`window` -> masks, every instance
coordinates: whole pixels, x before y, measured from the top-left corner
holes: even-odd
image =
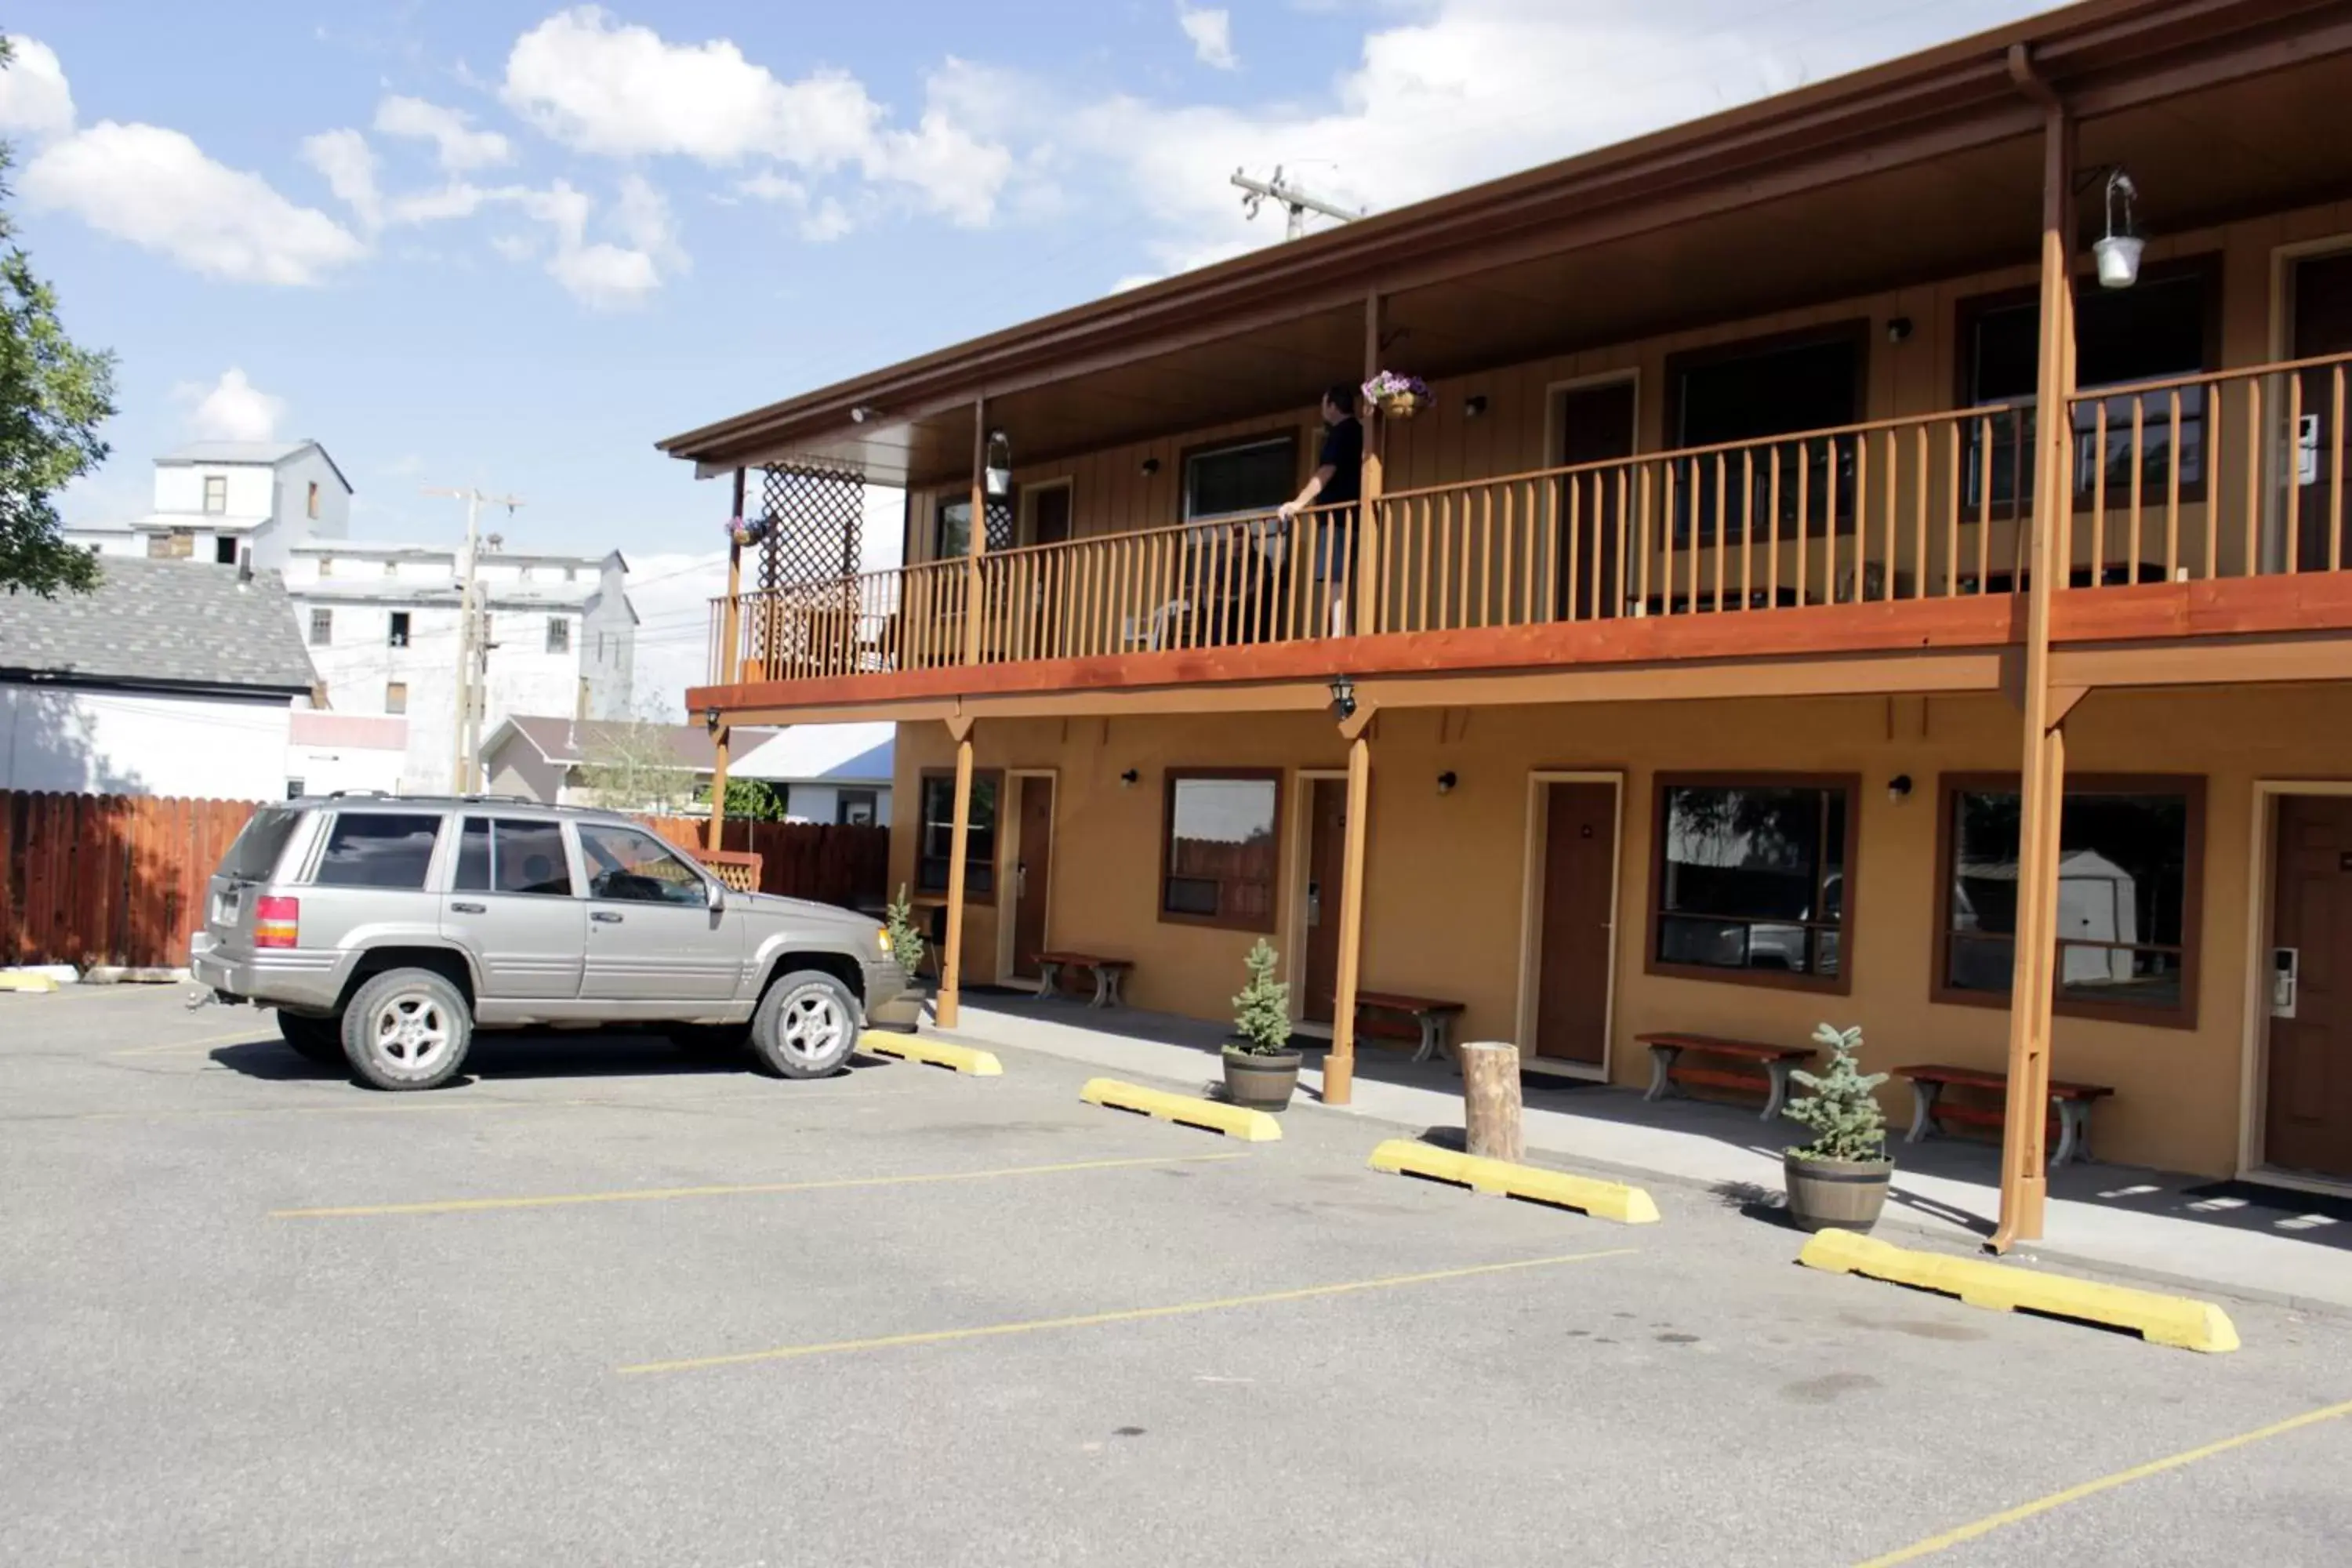
[[[1852,906],[1848,892],[1855,847],[1854,780],[1764,776],[1756,778],[1661,780],[1658,790],[1649,969],[1653,973],[1748,980],[1844,993],[1850,986]]]
[[[590,897],[607,900],[704,906],[708,903],[708,885],[702,877],[655,837],[634,829],[584,823],[578,831],[588,875]]]
[[[2060,819],[2054,1010],[2068,1014],[2193,1027],[2196,932],[2203,809],[2201,779],[2090,775],[2069,780]],[[2012,977],[2021,798],[2015,775],[1947,775],[1942,784],[1938,886],[1942,889],[1936,1000],[2007,1005]]]
[[[1842,427],[1861,420],[1867,322],[1848,323],[1792,336],[1746,342],[1671,356],[1667,367],[1669,444],[1677,448],[1703,447]],[[1785,536],[1797,533],[1800,489],[1804,491],[1805,531],[1820,534],[1832,517],[1850,526],[1855,476],[1853,442],[1818,439],[1756,448],[1752,467],[1736,457],[1719,465],[1712,457],[1688,458],[1675,466],[1675,529],[1677,543],[1697,537],[1702,543],[1716,543],[1718,488],[1732,487],[1723,504],[1725,539],[1737,540],[1746,529],[1761,529],[1771,508],[1773,454],[1779,455],[1779,529]]]
[[[233,565],[236,563],[238,557],[238,543],[234,537],[219,536],[215,538],[214,552],[215,563]]]
[[[383,562],[383,575],[388,578],[395,578],[398,574],[397,562],[388,559]]]
[[[920,781],[920,816],[918,847],[918,888],[924,891],[944,892],[949,885],[954,816],[954,782],[952,773],[925,773]],[[965,891],[969,901],[986,904],[994,902],[995,839],[1002,776],[995,771],[975,772],[972,780],[966,860]]]
[[[1264,514],[1276,510],[1300,489],[1297,433],[1286,433],[1188,453],[1183,461],[1182,519],[1189,521]]]
[[[329,835],[314,880],[317,885],[421,889],[425,887],[441,818],[410,814],[346,813],[337,816]]]
[[[577,567],[567,564],[563,569],[563,580],[567,582],[575,582],[577,577]]]
[[[1160,919],[1267,932],[1275,929],[1275,891],[1277,877],[1280,773],[1272,770],[1198,771],[1171,771],[1166,785]]]
[[[332,624],[332,614],[331,610],[322,608],[313,608],[310,616],[309,639],[310,646],[319,647],[330,646],[331,642]]]
[[[316,480],[308,482],[306,508],[308,517],[314,520],[319,518],[320,510],[320,487]]]
[[[2197,374],[2212,366],[2219,278],[2211,262],[2197,262],[2147,274],[2130,290],[2076,290],[2076,383],[2084,390]],[[1968,406],[2006,405],[2021,412],[1992,416],[1990,465],[1981,458],[1986,434],[1981,423],[1970,431],[1966,504],[2013,509],[2032,493],[2031,458],[2034,405],[2038,390],[2039,299],[2027,293],[1968,301],[1961,307],[1963,401]],[[2168,488],[2175,439],[2179,445],[2182,494],[2202,496],[2206,388],[2180,387],[2179,426],[2172,426],[2171,391],[2083,402],[2074,412],[2074,489],[2079,500],[2092,497],[2101,462],[2096,423],[2103,402],[2108,427],[2105,463],[2109,493],[2128,495],[2132,478],[2132,426],[2135,405],[2141,411],[2142,485],[2159,496]]]
[[[299,799],[305,793],[305,780],[299,777],[288,779],[285,798],[291,800]]]
[[[960,499],[942,500],[937,506],[933,560],[950,560],[964,557],[970,551],[970,502],[968,491]],[[1011,550],[1016,543],[1014,507],[1010,498],[991,498],[987,502],[987,536],[984,548],[991,552]]]
[[[275,874],[279,860],[302,815],[281,807],[263,806],[247,821],[218,868],[217,874],[240,882],[269,880]]]
[[[546,631],[545,651],[551,654],[568,654],[571,649],[571,627],[567,618],[560,616],[549,617]]]
[[[334,557],[323,555],[318,560],[317,575],[322,579],[333,576]]]
[[[147,542],[147,553],[151,559],[187,559],[193,555],[194,536],[191,530],[174,529],[163,533],[151,535]]]
[[[404,682],[388,682],[385,689],[384,711],[388,714],[398,715],[406,713],[407,688]]]
[[[464,820],[453,891],[485,891],[530,896],[571,897],[573,887],[560,823],[468,817]]]
[[[835,825],[874,826],[877,817],[877,792],[870,789],[845,789],[838,792],[836,798]]]
[[[389,616],[388,646],[397,648],[404,648],[410,646],[411,627],[411,616],[409,612],[392,612]]]
[[[207,475],[203,478],[203,511],[207,514],[224,514],[226,510],[226,477],[222,475]]]

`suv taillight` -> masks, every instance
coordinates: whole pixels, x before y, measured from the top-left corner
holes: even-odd
[[[292,949],[298,946],[299,924],[299,900],[287,897],[262,897],[256,902],[253,932],[254,945],[257,948]]]

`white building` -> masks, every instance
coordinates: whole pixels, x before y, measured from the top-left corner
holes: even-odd
[[[407,727],[405,762],[399,786],[407,794],[448,790],[456,765],[461,602],[459,549],[317,540],[293,548],[286,583],[298,624],[324,685],[327,706],[338,713],[405,717]],[[617,551],[599,557],[506,552],[486,539],[477,566],[477,590],[488,635],[482,734],[486,737],[511,714],[553,714],[593,720],[625,719],[630,710],[637,618],[623,588],[626,564]]]
[[[286,796],[364,791],[400,792],[406,773],[408,725],[405,717],[352,714],[297,709],[291,716],[285,767]]]
[[[100,584],[89,594],[0,595],[0,789],[259,801],[280,797],[294,713],[311,698],[315,676],[294,626],[290,605],[277,574],[208,563],[115,557],[102,562]]]
[[[352,488],[321,445],[312,439],[289,442],[198,442],[154,459],[153,509],[121,525],[65,530],[65,539],[107,555],[191,560],[233,565],[247,554],[257,571],[284,571],[292,548],[310,539],[341,540],[348,534]]]
[[[737,753],[730,763],[730,778],[765,782],[783,795],[787,817],[824,825],[889,826],[896,726],[888,723],[791,726],[747,751],[741,749],[747,731],[736,731]]]

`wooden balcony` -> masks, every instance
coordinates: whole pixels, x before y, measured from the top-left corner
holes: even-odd
[[[1981,686],[1999,677],[1986,653],[2015,641],[2023,598],[2034,409],[2006,404],[1387,493],[1355,516],[1328,510],[1109,534],[813,584],[713,603],[711,685],[689,695],[693,707],[778,716],[1006,694],[1085,694],[1373,676],[1411,677],[1846,659],[1874,653],[1910,663],[1893,689]],[[2184,669],[2148,647],[2189,637],[2278,639],[2352,627],[2344,493],[2347,354],[2088,392],[2073,400],[2073,501],[2056,552],[2070,569],[2053,588],[2053,642],[2105,648],[2102,682],[2122,679],[2124,652],[2150,684]],[[2284,679],[2328,667],[2271,658],[2260,669]]]

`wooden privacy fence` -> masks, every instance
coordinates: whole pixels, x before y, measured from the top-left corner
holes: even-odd
[[[0,963],[174,967],[186,963],[189,934],[202,922],[208,879],[256,808],[253,802],[0,792]],[[730,848],[751,847],[763,855],[762,891],[845,905],[878,905],[887,895],[887,828],[737,822],[726,829]],[[689,849],[699,849],[708,824],[693,817],[642,818],[663,837]]]

